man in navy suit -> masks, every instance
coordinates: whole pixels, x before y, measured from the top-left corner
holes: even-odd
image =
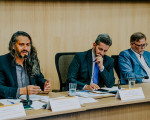
[[[112,43],[111,39],[108,34],[99,34],[95,42],[93,44],[93,49],[88,50],[88,51],[77,53],[71,63],[69,67],[67,79],[67,86],[68,88],[68,83],[77,83],[77,89],[82,90],[82,89],[87,90],[96,90],[101,88],[99,87],[104,87],[104,86],[108,87],[112,87],[113,86],[115,81],[113,69],[114,62],[113,59],[106,55],[105,55]]]
[[[150,76],[150,52],[144,50],[145,48],[148,44],[146,42],[146,37],[143,33],[139,32],[135,32],[137,33],[132,34],[130,38],[130,44],[131,48],[124,51],[120,52],[119,57],[119,64],[120,74],[121,78],[127,78],[131,77],[133,78],[137,78],[136,81],[138,83],[146,82],[150,82],[150,79],[143,79],[138,77]],[[127,80],[123,79],[121,80],[121,84],[127,84],[128,82]]]
[[[37,57],[37,53],[32,43],[32,40],[28,33],[21,31],[17,31],[19,32],[14,33],[9,43],[9,51],[11,51],[7,54],[0,56],[0,98],[17,98],[21,95],[23,95],[27,94],[27,91],[26,86],[28,86],[28,91],[29,95],[32,94],[36,94],[40,92],[42,90],[46,93],[48,93],[50,90],[50,81],[46,80],[40,71],[39,61]]]

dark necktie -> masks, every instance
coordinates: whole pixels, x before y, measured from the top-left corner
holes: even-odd
[[[97,63],[95,62],[94,70],[93,79],[93,83],[98,84],[98,79],[99,67]]]
[[[140,54],[140,59],[142,56],[142,54]]]

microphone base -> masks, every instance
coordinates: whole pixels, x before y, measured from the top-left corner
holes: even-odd
[[[20,102],[22,102],[25,109],[27,108],[31,108],[32,102],[32,100],[23,100]]]

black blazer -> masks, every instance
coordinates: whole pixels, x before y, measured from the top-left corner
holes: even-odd
[[[92,49],[89,50],[84,52],[77,53],[73,59],[69,67],[67,78],[67,86],[65,87],[68,87],[68,84],[69,82],[73,82],[77,83],[77,89],[83,89],[83,88],[86,84],[89,85],[91,81],[92,73],[92,64],[93,66],[92,57]],[[105,86],[108,87],[112,87],[114,85],[115,81],[113,69],[114,64],[114,60],[113,59],[106,55],[104,55],[103,60],[104,69],[101,73],[99,70],[99,81],[98,85],[101,87]]]
[[[15,62],[13,56],[10,53],[0,56],[0,98],[16,98],[16,95],[18,87],[17,79],[16,70]],[[43,74],[42,76],[42,72],[40,75],[32,77],[29,77],[30,81],[31,86],[32,85],[36,85],[35,84],[41,87],[42,91],[44,88],[44,84],[46,80],[45,81]]]

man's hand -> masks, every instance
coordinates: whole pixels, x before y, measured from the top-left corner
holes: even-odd
[[[51,85],[50,80],[47,80],[44,85],[44,93],[49,93],[50,91]]]
[[[99,53],[95,58],[96,61],[100,69],[103,70],[103,58]]]
[[[36,94],[40,92],[41,90],[39,86],[30,85],[26,86],[28,87],[28,93],[29,95],[34,94]],[[20,88],[20,95],[26,95],[27,94],[27,90],[25,86],[24,88]]]
[[[97,90],[101,88],[96,84],[92,83],[93,84],[87,85],[83,88],[85,89],[83,90]]]

